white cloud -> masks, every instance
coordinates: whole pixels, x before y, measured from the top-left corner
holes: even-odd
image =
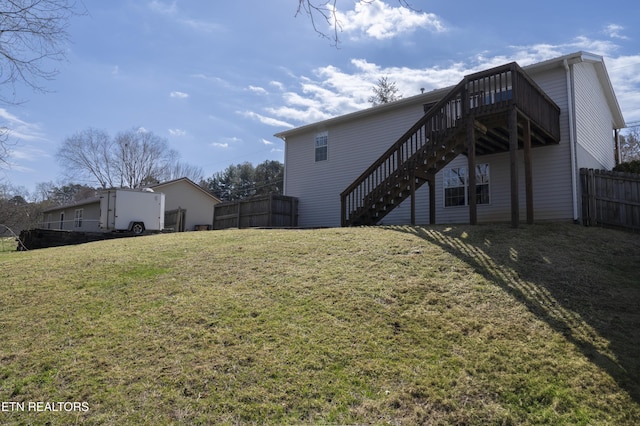
[[[45,138],[41,132],[39,124],[29,123],[21,119],[17,116],[11,113],[4,108],[0,108],[0,125],[9,129],[8,136],[10,138],[28,141],[45,140]]]
[[[176,1],[169,3],[163,2],[159,0],[153,0],[148,3],[149,10],[172,19],[177,23],[181,25],[197,31],[209,33],[223,29],[223,26],[209,21],[201,20],[185,16],[178,8]]]
[[[515,61],[523,66],[579,51],[585,51],[604,56],[607,69],[623,113],[627,122],[640,120],[640,55],[626,56],[614,56],[619,47],[610,40],[601,40],[579,35],[565,43],[557,44],[542,43],[525,46],[511,46],[505,49],[506,53],[497,55],[491,52],[484,52],[464,60],[420,68],[396,67],[386,67],[361,59],[352,59],[353,70],[343,70],[334,66],[321,67],[314,70],[314,78],[299,76],[299,90],[286,92],[281,95],[281,104],[263,109],[270,116],[301,125],[315,122],[369,107],[368,98],[379,78],[385,76],[391,81],[395,82],[400,92],[405,98],[420,93],[421,87],[427,91],[443,88],[457,84],[464,76],[474,72]]]
[[[194,19],[186,18],[184,19],[180,19],[179,22],[188,27],[196,31],[209,33],[221,30],[224,28],[220,25],[215,23]]]
[[[630,56],[622,56],[614,58],[607,57],[605,60],[610,78],[623,113],[626,123],[640,121],[640,55],[632,55]]]
[[[611,25],[606,26],[604,30],[603,29],[604,34],[605,34],[612,38],[616,38],[624,40],[628,40],[629,38],[628,37],[621,34],[621,31],[624,30],[624,27],[616,24],[609,24]]]
[[[170,135],[175,136],[184,136],[188,133],[184,130],[178,129],[168,129]]]
[[[32,146],[20,146],[10,151],[10,155],[12,159],[26,161],[33,161],[47,157],[51,156],[45,151],[39,148]]]
[[[355,2],[355,10],[344,12],[336,11],[336,18],[340,29],[356,37],[365,36],[380,40],[393,38],[402,33],[408,33],[420,28],[428,29],[434,32],[444,32],[446,28],[438,16],[432,13],[426,13],[413,10],[406,7],[392,7],[380,0]]]
[[[278,90],[283,91],[285,90],[285,88],[284,84],[278,81],[271,81],[268,83],[272,86],[277,88]]]
[[[292,107],[284,106],[283,107],[271,108],[266,108],[266,112],[275,116],[300,123],[310,123],[324,120],[332,117],[333,115],[322,111],[320,106],[304,109],[297,109]],[[296,127],[292,125],[282,126],[283,127]]]
[[[244,141],[240,138],[236,137],[224,137],[217,140],[217,141],[210,144],[212,147],[217,148],[226,149],[235,144],[241,143]]]
[[[261,143],[268,146],[273,145],[274,145],[274,142],[269,141],[265,139],[261,139]]]
[[[196,74],[191,75],[191,77],[207,81],[208,82],[212,82],[223,86],[224,87],[232,87],[231,83],[219,77],[215,76],[211,76],[206,74],[200,73]]]
[[[262,87],[250,85],[248,88],[248,90],[260,95],[264,95],[268,94],[268,91]]]
[[[5,109],[4,108],[0,108],[0,118],[6,121],[10,126],[15,125],[26,125],[28,124],[17,117],[17,116],[11,113]]]
[[[170,97],[172,98],[185,99],[189,97],[189,94],[183,92],[177,91],[173,91],[170,93]]]
[[[166,15],[175,15],[177,12],[177,6],[175,0],[169,4],[158,0],[153,0],[147,4],[152,11]]]
[[[257,113],[250,111],[246,111],[242,112],[238,111],[238,114],[245,116],[245,117],[253,119],[270,126],[291,128],[295,126],[291,124],[271,117],[267,117]]]

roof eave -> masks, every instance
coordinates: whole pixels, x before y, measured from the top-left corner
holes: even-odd
[[[360,118],[388,112],[408,105],[428,103],[439,99],[447,93],[454,86],[450,86],[445,88],[437,89],[417,95],[395,101],[334,117],[321,121],[305,125],[291,129],[276,133],[274,136],[284,140],[289,136],[310,131],[315,131],[322,130],[329,126]]]
[[[567,65],[571,65],[579,63],[586,62],[594,64],[599,79],[605,92],[606,98],[613,116],[613,124],[616,129],[621,129],[627,127],[623,116],[609,76],[604,61],[604,57],[599,55],[583,51],[579,51],[573,53],[523,67],[528,72],[533,72],[546,70],[565,66],[565,60]]]
[[[525,71],[535,73],[560,67],[564,67],[565,61],[569,64],[584,62],[589,62],[594,64],[605,93],[606,98],[613,115],[613,125],[619,129],[627,127],[605,66],[603,57],[589,52],[579,51],[522,67]],[[412,97],[343,115],[277,133],[273,136],[286,140],[287,137],[306,132],[322,130],[331,125],[392,110],[413,103],[421,102],[426,103],[433,100],[438,100],[448,92],[453,86],[449,86]]]

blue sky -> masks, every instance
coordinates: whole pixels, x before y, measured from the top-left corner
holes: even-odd
[[[232,164],[248,161],[256,164],[268,159],[283,161],[284,143],[272,135],[290,128],[368,107],[367,99],[378,79],[385,76],[396,83],[403,97],[457,83],[468,73],[515,60],[523,65],[582,50],[603,56],[627,124],[640,120],[640,2],[613,0],[511,2],[493,1],[409,0],[415,10],[402,9],[398,0],[370,0],[368,4],[336,0],[342,28],[339,49],[315,33],[306,15],[296,16],[297,0],[202,1],[198,0],[84,0],[89,15],[72,18],[66,62],[55,64],[60,74],[46,86],[50,93],[36,93],[18,85],[17,96],[28,101],[18,106],[0,105],[0,122],[13,129],[10,167],[0,172],[0,181],[33,191],[38,182],[62,183],[63,169],[54,156],[64,138],[92,126],[114,135],[121,130],[143,128],[167,139],[184,162],[201,167],[206,178]]]

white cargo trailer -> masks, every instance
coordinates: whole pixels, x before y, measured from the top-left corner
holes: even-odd
[[[100,228],[104,231],[128,231],[138,234],[148,231],[160,231],[164,229],[165,194],[146,190],[114,189],[102,192],[100,196]]]

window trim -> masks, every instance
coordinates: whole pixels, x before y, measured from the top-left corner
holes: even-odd
[[[316,134],[314,141],[314,162],[316,163],[321,162],[328,161],[328,131],[324,131]],[[319,158],[319,149],[320,153],[324,152],[324,158]],[[319,141],[323,144],[320,145],[319,146]],[[323,143],[321,142],[323,140],[325,141]]]
[[[79,209],[75,209],[74,216],[74,227],[76,228],[80,228],[82,227],[83,217],[83,209],[81,208]]]
[[[443,171],[443,208],[469,207],[468,166],[462,166],[460,167],[455,167],[445,168]],[[487,202],[482,202],[481,197],[477,195],[477,205],[491,205],[491,182],[490,163],[481,163],[476,165],[476,192],[478,187],[485,186],[487,187]],[[463,188],[464,196],[464,203],[447,205],[447,189],[458,189]],[[464,181],[461,185],[451,186],[447,185],[457,176]],[[454,170],[458,170],[458,173],[453,176],[447,175]],[[460,194],[454,196],[459,198]],[[484,173],[477,174],[479,171]]]

